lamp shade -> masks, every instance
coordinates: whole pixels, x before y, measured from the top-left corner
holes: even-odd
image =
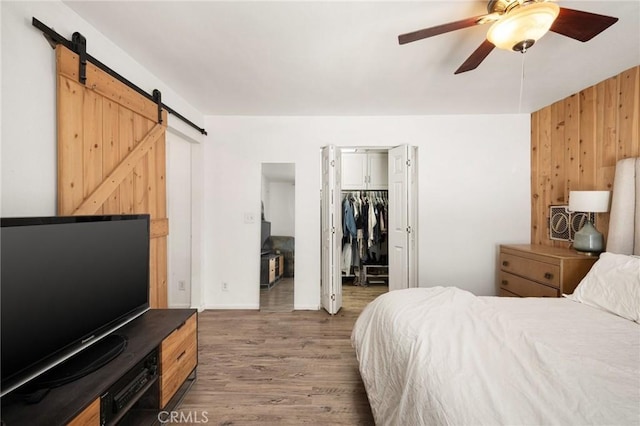
[[[569,198],[569,203],[568,210],[575,212],[588,212],[601,213],[609,211],[609,205],[610,191],[570,191]]]
[[[487,39],[498,48],[508,50],[523,50],[522,47],[529,47],[547,33],[559,13],[559,6],[551,2],[543,2],[523,5],[502,17],[491,26],[487,34]]]

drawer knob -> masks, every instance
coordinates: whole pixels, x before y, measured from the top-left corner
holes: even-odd
[[[186,350],[184,350],[176,359],[176,361],[179,361],[185,354],[186,356]]]
[[[502,265],[506,267],[507,266],[509,266],[509,262],[505,260],[506,261],[502,261]]]
[[[551,280],[553,278],[553,274],[549,272],[547,272],[544,274],[544,278],[548,280]]]
[[[501,284],[505,286],[508,285],[508,280],[503,280],[502,279]]]

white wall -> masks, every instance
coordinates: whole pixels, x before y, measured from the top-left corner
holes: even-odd
[[[167,168],[167,189],[168,215],[171,219],[170,230],[168,237],[168,307],[182,308],[190,306],[191,292],[191,265],[192,261],[191,250],[191,189],[192,185],[191,166],[191,143],[171,132],[167,132],[166,136]]]
[[[269,187],[269,213],[267,217],[271,222],[271,234],[275,236],[295,236],[295,184],[288,182],[270,182]]]
[[[161,81],[61,2],[57,1],[29,2],[13,2],[1,1],[0,5],[1,13],[1,56],[2,62],[1,85],[1,216],[16,216],[56,215],[56,189],[57,171],[56,148],[56,104],[55,53],[37,28],[32,26],[32,17],[36,18],[69,40],[76,30],[87,38],[87,48],[89,53],[140,87],[150,92],[154,89],[161,90],[163,102],[196,123],[203,123],[203,115],[177,94],[170,89],[171,85]],[[190,140],[194,157],[191,166],[193,185],[192,227],[198,235],[202,213],[202,169],[199,143],[203,141],[203,136],[170,114],[168,124],[172,132]],[[192,254],[194,266],[192,272],[192,302],[196,307],[201,301],[200,288],[201,240],[194,237]]]
[[[528,242],[530,230],[530,120],[528,114],[493,116],[310,117],[207,117],[205,123],[216,142],[203,146],[204,178],[204,211],[209,220],[203,226],[203,259],[204,305],[208,307],[258,309],[260,293],[254,284],[259,278],[259,223],[244,224],[244,212],[260,213],[261,180],[261,162],[294,162],[296,166],[295,211],[296,259],[295,309],[319,309],[320,295],[320,195],[321,180],[320,147],[329,144],[341,146],[391,146],[399,144],[417,145],[419,154],[419,232],[420,286],[455,285],[481,295],[495,294],[495,247],[502,242]],[[222,282],[228,282],[229,291],[221,291]]]

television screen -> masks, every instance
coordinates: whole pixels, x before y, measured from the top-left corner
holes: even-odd
[[[39,218],[3,218],[1,222],[0,241],[1,264],[0,268],[0,364],[1,390],[3,395],[94,343],[120,326],[147,310],[149,306],[149,215],[111,215],[105,216],[43,217]]]

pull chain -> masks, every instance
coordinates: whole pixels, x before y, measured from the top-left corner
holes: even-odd
[[[525,53],[523,50],[522,54],[521,75],[520,89],[519,100],[519,105],[518,112],[521,113],[522,111],[522,106],[523,92],[525,73]]]

